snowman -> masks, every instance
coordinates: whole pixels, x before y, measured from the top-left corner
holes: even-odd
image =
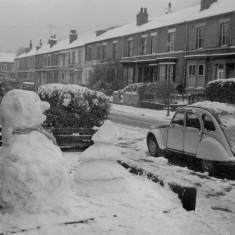
[[[79,195],[85,196],[89,196],[107,194],[111,195],[117,193],[128,192],[131,187],[129,181],[130,173],[117,162],[119,160],[124,160],[117,146],[118,140],[116,132],[114,127],[110,120],[106,120],[97,132],[93,135],[92,139],[94,142],[94,144],[83,152],[80,157],[80,162],[78,166],[74,175],[74,191]]]
[[[39,213],[58,209],[63,207],[63,202],[66,196],[69,192],[69,186],[66,162],[63,158],[60,148],[56,145],[54,137],[51,135],[40,126],[46,119],[44,112],[51,107],[49,103],[41,101],[39,97],[35,92],[16,89],[8,92],[3,98],[0,107],[0,118],[2,125],[2,137],[3,145],[0,154],[0,207],[7,212],[11,212],[19,210],[24,210],[33,213]]]

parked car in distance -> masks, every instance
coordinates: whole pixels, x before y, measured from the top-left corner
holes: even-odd
[[[35,83],[31,82],[22,82],[22,89],[24,90],[28,90],[37,92],[37,85]]]
[[[153,156],[158,156],[163,153],[166,152],[180,153],[179,156],[183,154],[189,157],[200,159],[202,167],[204,171],[213,171],[218,164],[228,164],[235,165],[235,106],[233,105],[217,102],[203,101],[182,107],[177,109],[169,125],[162,125],[150,130],[147,134],[147,144],[149,152]]]

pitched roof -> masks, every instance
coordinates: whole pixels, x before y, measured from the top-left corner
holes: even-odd
[[[15,59],[16,55],[15,53],[10,53],[0,52],[0,62],[14,62],[14,57]]]
[[[91,42],[95,42],[119,37],[131,35],[159,28],[173,25],[205,18],[226,13],[230,12],[235,11],[235,0],[218,0],[214,3],[207,9],[200,12],[200,5],[190,7],[183,9],[167,14],[155,17],[149,19],[149,22],[138,27],[135,22],[118,27],[108,31],[104,33],[98,37]]]
[[[77,39],[71,43],[69,43],[69,39],[68,38],[57,42],[57,44],[56,44],[52,47],[51,48],[49,44],[46,44],[42,45],[37,51],[35,47],[27,53],[25,53],[17,57],[16,58],[16,59],[25,58],[31,56],[37,55],[50,53],[58,51],[70,49],[83,46],[95,37],[95,36],[94,32],[93,34],[89,34],[79,35]]]
[[[218,15],[235,11],[235,0],[218,0],[214,3],[207,9],[200,12],[200,5],[195,6],[176,11],[171,13],[160,16],[154,17],[149,19],[149,22],[138,27],[135,22],[111,29],[100,35],[96,37],[95,34],[84,35],[78,36],[78,39],[71,43],[69,43],[69,39],[67,39],[60,41],[52,47],[48,44],[43,45],[40,49],[36,50],[36,47],[29,52],[21,55],[17,57],[17,59],[35,55],[44,54],[64,50],[79,47],[89,43],[97,42],[120,37],[148,31],[163,27],[169,26],[192,21]]]

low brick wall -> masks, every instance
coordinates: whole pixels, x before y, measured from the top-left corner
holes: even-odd
[[[125,92],[123,95],[123,104],[126,105],[133,106],[137,106],[137,108],[140,104],[140,98],[139,94],[132,92]]]

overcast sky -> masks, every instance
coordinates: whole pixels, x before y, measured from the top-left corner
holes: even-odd
[[[103,29],[112,26],[120,25],[132,22],[136,20],[136,15],[141,6],[147,9],[150,18],[151,17],[165,13],[169,1],[163,0],[0,0],[0,52],[15,52],[18,47],[27,47],[31,39],[33,42],[33,47],[38,44],[41,38],[44,45],[52,34],[56,34],[58,41],[67,38],[70,30],[75,29],[80,33],[92,32],[99,29]],[[175,10],[179,9],[200,3],[200,0],[170,0],[172,4],[172,9]]]

